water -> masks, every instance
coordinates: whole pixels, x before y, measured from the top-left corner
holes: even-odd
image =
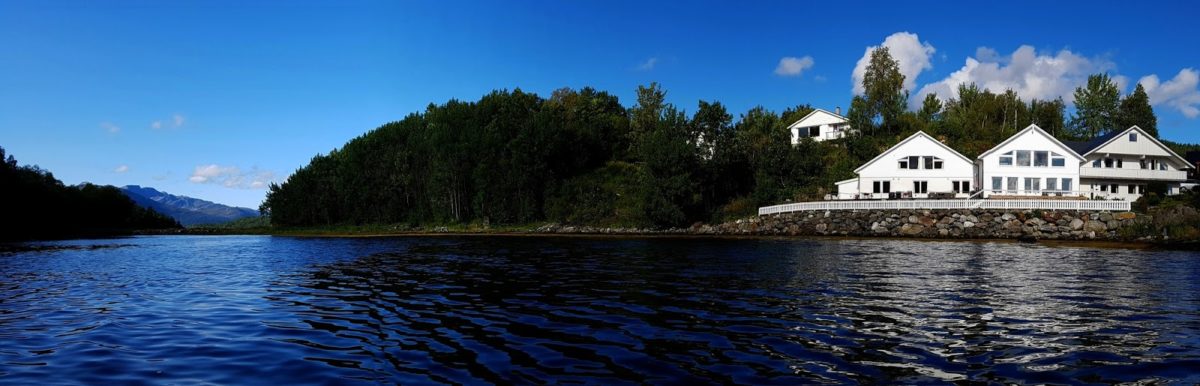
[[[623,239],[484,237],[364,239],[309,239],[274,237],[192,237],[184,236],[54,242],[45,245],[89,248],[0,254],[0,384],[219,384],[444,383],[749,384],[998,382],[1003,383],[1198,383],[1200,376],[1200,256],[1187,252],[1155,252],[996,243],[875,240],[795,240]]]

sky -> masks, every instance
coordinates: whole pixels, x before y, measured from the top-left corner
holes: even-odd
[[[449,99],[475,100],[493,90],[518,88],[545,96],[557,88],[589,86],[614,93],[629,107],[637,86],[658,81],[668,92],[667,101],[692,112],[700,100],[723,102],[735,116],[759,105],[777,111],[800,104],[844,111],[855,94],[869,48],[886,45],[900,63],[914,105],[929,92],[948,99],[959,84],[970,81],[999,92],[1010,88],[1027,98],[1065,98],[1092,73],[1108,72],[1128,94],[1138,82],[1147,88],[1163,139],[1200,143],[1200,23],[1195,22],[1200,6],[1195,2],[1016,1],[976,3],[974,7],[936,1],[874,2],[783,2],[506,1],[502,2],[413,1],[262,2],[258,1],[108,1],[0,0],[0,145],[23,164],[37,164],[68,184],[140,185],[225,204],[258,208],[270,182],[281,182],[315,155],[325,153],[374,128]]]

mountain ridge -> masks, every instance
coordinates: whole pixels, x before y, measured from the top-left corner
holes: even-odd
[[[224,223],[247,217],[255,217],[259,215],[259,211],[249,208],[229,206],[191,197],[171,194],[153,188],[136,185],[127,185],[120,188],[122,192],[140,206],[153,209],[175,219],[186,227],[195,225]]]

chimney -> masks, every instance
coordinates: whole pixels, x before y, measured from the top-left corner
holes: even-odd
[[[841,113],[840,106],[839,106],[835,108],[835,114],[840,115],[841,115]]]

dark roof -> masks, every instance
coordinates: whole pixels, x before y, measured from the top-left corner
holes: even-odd
[[[1189,162],[1194,163],[1200,162],[1200,151],[1192,150],[1194,151],[1189,151],[1187,152],[1185,157]]]
[[[1091,151],[1107,142],[1111,139],[1125,132],[1126,130],[1115,130],[1108,133],[1088,141],[1067,141],[1063,143],[1077,153],[1083,155]]]

